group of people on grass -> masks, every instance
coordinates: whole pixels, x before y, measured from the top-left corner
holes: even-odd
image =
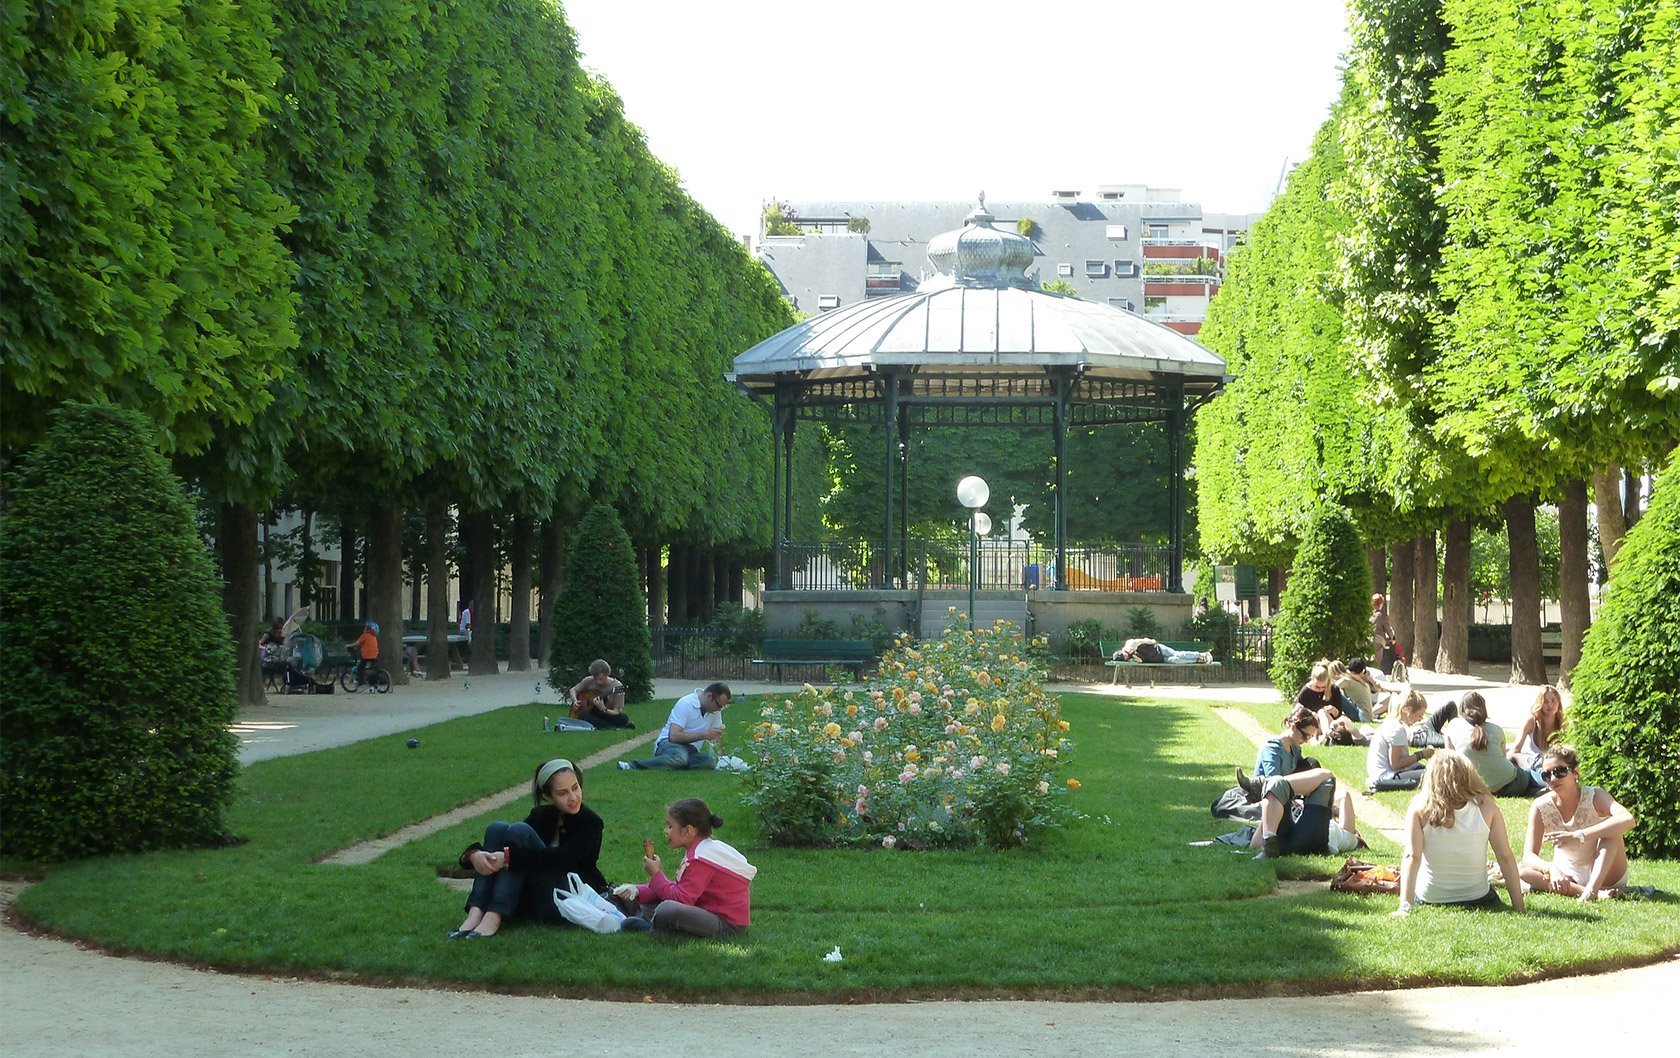
[[[1557,688],[1541,687],[1514,750],[1506,754],[1503,731],[1487,720],[1486,701],[1474,691],[1430,714],[1422,693],[1401,685],[1389,717],[1369,741],[1368,770],[1372,790],[1417,789],[1406,815],[1398,915],[1409,914],[1418,903],[1482,907],[1503,906],[1489,878],[1488,855],[1490,847],[1514,909],[1523,910],[1525,891],[1537,889],[1589,901],[1617,894],[1627,881],[1628,861],[1623,835],[1635,825],[1634,817],[1606,790],[1580,783],[1576,749],[1558,739],[1566,724]],[[1365,845],[1356,826],[1352,798],[1331,773],[1302,750],[1324,737],[1323,713],[1298,701],[1285,721],[1284,730],[1259,748],[1252,777],[1237,769],[1238,784],[1261,808],[1251,842],[1259,858],[1342,852]],[[1513,853],[1496,796],[1535,796],[1529,812],[1521,860]],[[1439,745],[1428,744],[1431,732],[1439,736]],[[1543,857],[1546,844],[1552,845],[1552,859]]]
[[[757,870],[739,851],[712,835],[723,823],[700,798],[682,798],[667,805],[664,833],[670,848],[683,851],[680,867],[668,878],[650,839],[643,840],[643,864],[648,880],[639,884],[610,885],[598,867],[604,829],[601,818],[583,803],[583,776],[570,760],[557,757],[538,766],[532,780],[532,809],[523,822],[492,822],[481,840],[462,852],[459,863],[475,875],[462,923],[448,934],[451,939],[480,939],[494,936],[511,918],[553,923],[566,922],[558,895],[573,874],[604,897],[608,895],[626,916],[619,931],[724,938],[744,934],[750,923],[750,887]],[[651,759],[619,762],[619,768],[665,770],[708,769],[716,766],[715,748],[723,736],[722,712],[733,696],[725,683],[713,683],[679,699],[659,735]],[[572,689],[573,702],[622,714],[624,686],[611,680],[610,667],[597,660],[586,679]]]

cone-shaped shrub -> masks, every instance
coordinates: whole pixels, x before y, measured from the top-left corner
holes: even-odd
[[[223,812],[233,796],[238,746],[228,727],[235,715],[234,654],[215,576],[181,485],[156,450],[150,427],[134,413],[102,405],[66,405],[21,469],[7,500],[0,540],[0,668],[7,682],[0,704],[0,801],[6,814],[0,844],[7,853],[43,860],[223,842]]]
[[[1680,627],[1680,459],[1672,457],[1645,514],[1628,534],[1616,560],[1607,595],[1584,643],[1582,659],[1570,676],[1574,695],[1566,737],[1580,752],[1581,781],[1603,787],[1632,811],[1639,823],[1625,836],[1629,851],[1636,856],[1680,858],[1680,820],[1674,809],[1680,802],[1680,646],[1675,638]]]
[[[1314,512],[1305,528],[1292,565],[1289,582],[1281,597],[1282,612],[1274,630],[1274,653],[1270,674],[1274,684],[1287,700],[1293,700],[1316,660],[1364,656],[1369,642],[1369,599],[1372,583],[1360,537],[1346,509],[1327,503]]]
[[[628,702],[647,701],[652,697],[653,669],[646,603],[633,546],[612,506],[599,503],[572,529],[572,541],[567,560],[565,586],[558,595],[553,616],[554,636],[550,659],[550,685],[562,691],[581,681],[593,659],[606,659],[613,668],[614,677],[626,685]]]

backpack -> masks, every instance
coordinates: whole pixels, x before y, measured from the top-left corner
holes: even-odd
[[[1160,663],[1164,662],[1165,655],[1158,643],[1150,642],[1145,642],[1138,645],[1135,652],[1139,661],[1150,663]]]

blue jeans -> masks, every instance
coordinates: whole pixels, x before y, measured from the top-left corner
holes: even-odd
[[[1284,806],[1276,835],[1282,855],[1319,854],[1329,852],[1328,829],[1332,814],[1331,808],[1335,793],[1335,779],[1328,779],[1304,797],[1298,814],[1292,811],[1292,802],[1295,796],[1293,788],[1288,779],[1282,776],[1265,778],[1263,796],[1277,798]]]
[[[468,910],[475,907],[501,915],[505,919],[512,919],[519,908],[528,873],[523,870],[504,870],[488,876],[475,876],[466,905]],[[546,844],[529,825],[522,822],[494,822],[487,827],[482,844],[487,851],[496,852],[510,846],[525,849],[542,849]]]
[[[656,743],[654,755],[650,759],[626,762],[634,769],[651,770],[711,770],[716,767],[717,757],[697,747],[706,743],[677,744],[664,739]]]

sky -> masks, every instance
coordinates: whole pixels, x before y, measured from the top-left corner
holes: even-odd
[[[1053,188],[1093,193],[1098,184],[1137,184],[1176,189],[1209,212],[1256,213],[1268,204],[1286,164],[1302,161],[1338,90],[1341,58],[1348,46],[1344,0],[1135,0],[1028,2],[916,0],[870,3],[853,0],[561,0],[587,67],[606,76],[659,159],[678,170],[688,191],[733,233],[756,233],[762,203],[771,200],[970,200],[982,189],[995,201],[1047,199]]]

